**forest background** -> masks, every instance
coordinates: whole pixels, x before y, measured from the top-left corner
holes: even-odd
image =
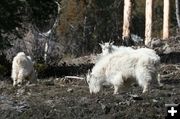
[[[63,59],[73,58],[86,55],[93,53],[99,53],[100,51],[99,42],[115,41],[115,44],[120,45],[122,44],[123,9],[124,1],[122,0],[55,0],[2,0],[0,2],[0,66],[1,72],[7,69],[4,67],[10,66],[9,62],[10,63],[17,52],[23,51],[27,54],[31,56],[36,62],[43,62],[45,42],[49,42],[49,48],[47,53],[48,57],[48,61],[47,64],[55,64]],[[133,0],[132,17],[131,28],[131,33],[135,34],[139,36],[144,39],[145,23],[145,0]],[[163,0],[154,0],[153,11],[153,38],[162,38],[163,22]],[[176,36],[179,30],[178,30],[175,11],[175,0],[170,0],[170,36]],[[60,11],[58,14],[58,8],[57,1],[60,6]],[[48,31],[51,31],[51,33],[47,35]],[[55,27],[53,25],[57,23]]]

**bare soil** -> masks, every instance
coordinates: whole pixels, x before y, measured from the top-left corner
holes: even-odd
[[[166,111],[165,104],[174,103],[180,103],[180,64],[163,64],[161,67],[161,74],[163,75],[162,82],[165,86],[159,87],[155,85],[151,85],[149,93],[142,94],[142,89],[135,84],[127,91],[121,93],[117,95],[113,95],[113,88],[109,86],[104,87],[100,93],[94,95],[90,95],[88,87],[84,80],[75,79],[69,80],[71,79],[61,80],[64,78],[55,78],[41,79],[37,82],[32,84],[26,85],[19,87],[12,87],[12,80],[0,80],[0,119],[118,119],[122,118],[131,119],[164,119],[166,115]]]

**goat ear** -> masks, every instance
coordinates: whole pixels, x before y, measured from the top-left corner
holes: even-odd
[[[105,44],[102,40],[101,43],[98,44],[102,47],[100,48],[103,48]]]
[[[104,45],[101,43],[99,43],[100,47],[102,48]]]

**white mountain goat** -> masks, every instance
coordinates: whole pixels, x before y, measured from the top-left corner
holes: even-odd
[[[112,44],[115,42],[107,42],[105,43],[99,43],[99,45],[100,45],[102,49],[102,53],[101,57],[106,55],[115,51],[120,51],[120,52],[122,51],[128,53],[135,53],[142,54],[149,58],[150,61],[151,59],[151,62],[154,62],[155,67],[156,66],[159,66],[159,67],[157,67],[158,71],[158,73],[157,77],[159,85],[162,86],[162,83],[160,83],[160,74],[159,74],[160,66],[160,58],[157,58],[157,55],[155,51],[151,49],[147,48],[144,48],[134,49],[130,47],[120,46],[119,47]]]
[[[19,84],[22,84],[25,79],[34,80],[35,80],[36,76],[35,77],[35,72],[34,70],[32,61],[30,56],[26,56],[24,52],[20,52],[13,58],[12,67],[12,72],[11,77],[13,80],[13,86],[15,86]]]
[[[90,93],[95,93],[99,92],[103,84],[104,83],[108,83],[114,86],[114,94],[118,94],[118,89],[123,87],[128,88],[132,82],[137,81],[137,82],[143,89],[143,93],[147,92],[148,91],[148,87],[150,83],[152,80],[156,81],[158,69],[160,62],[156,64],[148,57],[147,57],[146,53],[140,53],[136,52],[128,53],[125,51],[121,50],[121,51],[111,53],[107,55],[102,57],[95,65],[92,70],[92,73],[88,72],[86,79],[89,86]],[[156,60],[160,61],[160,57],[156,54]],[[144,50],[140,51],[143,52],[143,51]]]

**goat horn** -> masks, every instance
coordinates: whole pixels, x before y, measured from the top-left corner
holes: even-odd
[[[114,44],[114,41],[112,41],[111,44]]]

